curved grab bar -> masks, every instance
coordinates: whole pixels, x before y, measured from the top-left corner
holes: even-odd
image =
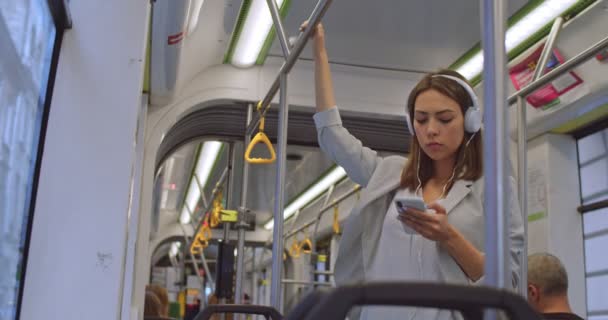
[[[403,306],[410,306],[458,310],[464,314],[478,316],[483,309],[491,308],[505,310],[510,319],[541,320],[540,316],[535,312],[523,298],[509,291],[486,287],[459,285],[452,285],[432,283],[385,283],[379,282],[359,285],[352,285],[339,287],[332,291],[307,314],[305,320],[334,319],[344,319],[352,307],[366,305]]]
[[[262,315],[266,317],[266,319],[278,320],[282,320],[283,316],[277,311],[273,308],[268,306],[248,305],[243,305],[231,304],[229,305],[211,305],[207,307],[194,318],[194,320],[209,320],[214,314],[221,313],[253,314],[258,315]]]

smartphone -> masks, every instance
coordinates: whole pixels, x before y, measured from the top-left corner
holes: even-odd
[[[421,211],[426,211],[428,208],[423,199],[418,197],[409,197],[405,198],[399,198],[395,199],[395,204],[397,208],[397,209],[400,213],[409,208],[414,209]]]

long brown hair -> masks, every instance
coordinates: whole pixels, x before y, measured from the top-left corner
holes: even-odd
[[[144,317],[161,317],[163,316],[162,311],[162,304],[160,300],[154,292],[150,291],[147,290],[145,294],[144,313]]]
[[[415,102],[419,94],[428,90],[435,90],[457,102],[464,117],[467,108],[472,105],[472,101],[467,91],[460,84],[453,80],[441,77],[433,77],[433,75],[440,74],[455,76],[465,81],[467,80],[457,72],[450,70],[440,70],[440,71],[426,75],[416,86],[411,92],[408,99],[407,105],[412,127],[414,122]],[[475,134],[468,147],[464,148],[465,142],[468,141],[472,134],[465,131],[464,138],[458,150],[455,175],[454,181],[460,179],[475,181],[481,177],[483,172],[482,136],[481,130]],[[418,162],[420,167],[418,172],[422,188],[433,176],[433,160],[421,150],[418,140],[414,134],[411,139],[409,156],[401,176],[401,187],[414,191],[417,189],[419,183],[417,178]],[[448,190],[453,186],[453,181],[445,189]]]

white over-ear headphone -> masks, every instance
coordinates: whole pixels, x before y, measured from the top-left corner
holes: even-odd
[[[453,80],[462,86],[466,90],[470,97],[473,105],[467,107],[464,117],[464,127],[466,132],[471,133],[475,133],[479,131],[481,127],[482,123],[482,119],[481,112],[479,106],[477,97],[473,90],[466,82],[459,78],[454,76],[441,74],[436,74],[431,77],[441,77]],[[410,117],[408,106],[406,104],[406,119],[408,130],[413,137],[415,133],[412,120]]]

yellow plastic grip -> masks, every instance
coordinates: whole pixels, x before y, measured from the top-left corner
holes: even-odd
[[[291,246],[289,250],[289,255],[294,258],[298,258],[300,255],[300,246],[294,241]]]
[[[263,128],[264,118],[262,118],[260,125],[260,130],[254,137],[251,141],[246,150],[245,156],[245,160],[249,163],[256,164],[269,164],[273,163],[276,159],[276,154],[274,149],[267,135],[263,132]],[[253,149],[258,143],[262,143],[266,145],[267,148],[270,153],[270,158],[251,158],[251,153]]]
[[[209,223],[211,228],[214,228],[218,226],[221,221],[221,214],[222,206],[223,192],[220,190],[213,201],[212,208],[213,206],[210,216]]]
[[[203,250],[208,244],[208,242],[204,241],[200,241],[199,237],[197,236],[191,246],[190,251],[192,255],[194,255],[201,254]]]
[[[213,228],[217,227],[219,224],[221,220],[220,211],[222,209],[215,210],[215,209],[211,212],[210,219],[210,226]]]
[[[261,116],[260,120],[259,131],[253,138],[249,144],[246,150],[245,155],[245,159],[248,163],[255,164],[269,164],[273,163],[276,159],[276,154],[274,149],[268,137],[264,132],[265,122],[265,117]],[[262,143],[266,145],[268,150],[270,153],[270,158],[251,158],[251,153],[253,149],[258,143]],[[262,100],[257,103],[257,111],[260,113]]]
[[[212,232],[208,225],[204,225],[201,230],[201,233],[204,239],[211,239],[212,237]]]
[[[203,248],[199,246],[196,247],[193,245],[190,251],[192,255],[199,255],[203,252],[202,251]]]
[[[312,243],[311,241],[308,237],[302,241],[300,245],[300,249],[302,253],[306,254],[310,254],[312,251]]]
[[[338,205],[335,205],[334,207],[333,224],[332,226],[334,234],[338,234],[337,235],[341,234],[341,230],[339,222],[339,209]]]

